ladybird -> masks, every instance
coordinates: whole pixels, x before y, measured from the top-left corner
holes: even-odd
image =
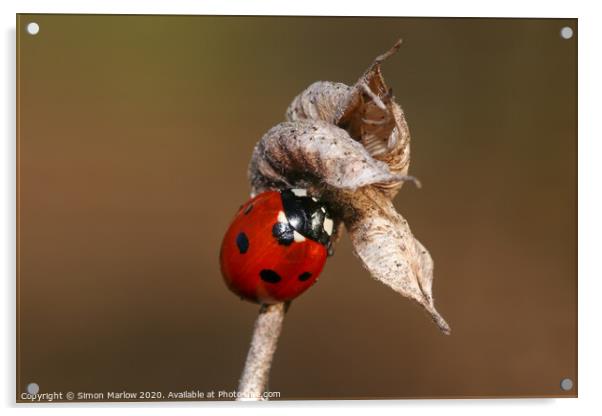
[[[316,282],[324,266],[330,246],[334,223],[325,204],[307,194],[305,189],[287,189],[280,191],[269,191],[259,194],[242,205],[224,236],[220,253],[220,262],[222,275],[229,289],[243,299],[263,304],[270,304],[293,300]]]

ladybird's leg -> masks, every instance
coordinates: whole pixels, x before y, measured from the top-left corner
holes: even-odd
[[[335,247],[337,243],[338,243],[341,237],[344,230],[344,223],[341,221],[336,221],[334,226],[333,229],[333,233],[331,237],[330,242],[328,246],[328,256],[333,256],[335,251]]]

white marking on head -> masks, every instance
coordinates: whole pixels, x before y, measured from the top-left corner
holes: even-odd
[[[318,199],[314,197],[311,197],[311,198],[314,202],[318,202]]]
[[[326,213],[326,211],[325,207],[321,207],[321,211],[324,213]]]
[[[277,222],[288,223],[287,218],[284,212],[283,211],[279,211],[277,219],[279,221]]]
[[[325,218],[324,220],[323,227],[326,232],[329,236],[331,236],[333,231],[333,220],[329,218]]]
[[[307,190],[299,188],[295,189],[293,189],[291,190],[294,195],[300,197],[306,197],[307,195]]]
[[[305,241],[305,237],[296,231],[294,231],[294,241],[297,242],[301,242]]]

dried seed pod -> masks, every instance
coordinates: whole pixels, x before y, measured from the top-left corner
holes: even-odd
[[[342,222],[348,231],[356,254],[373,277],[422,305],[442,331],[447,334],[451,329],[435,308],[432,295],[433,263],[428,251],[413,237],[407,222],[395,209],[391,201],[405,180],[414,179],[407,175],[410,159],[410,134],[402,109],[396,102],[381,73],[380,64],[400,47],[401,42],[397,42],[389,51],[378,57],[353,86],[323,81],[314,83],[293,100],[286,113],[287,120],[268,131],[255,147],[249,169],[249,176],[253,194],[269,189],[280,189],[288,187],[304,187],[311,194],[327,202],[334,216],[338,239]]]

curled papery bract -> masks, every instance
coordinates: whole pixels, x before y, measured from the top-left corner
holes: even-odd
[[[313,120],[321,120],[336,125],[342,107],[350,98],[353,88],[342,83],[326,81],[317,81],[312,84],[296,97],[293,99],[286,112],[286,121]]]
[[[285,113],[288,121],[317,120],[325,121],[344,129],[355,140],[361,143],[373,158],[387,163],[392,174],[407,175],[410,159],[410,132],[402,109],[395,101],[391,88],[387,86],[381,71],[381,63],[399,49],[402,41],[397,41],[393,47],[375,59],[354,85],[350,86],[337,82],[319,81],[312,84],[297,96],[291,103]],[[394,197],[404,183],[401,179],[377,184],[390,198]]]
[[[450,334],[450,327],[435,308],[432,293],[433,269],[433,262],[429,253],[413,235],[406,220],[396,211],[391,201],[380,192],[373,189],[367,188],[353,194],[353,203],[356,215],[346,219],[345,223],[356,254],[373,277],[399,293],[419,303],[430,315],[442,332]]]
[[[352,139],[346,131],[332,124],[318,120],[304,120],[302,121],[280,123],[268,131],[255,147],[249,169],[249,175],[252,187],[256,192],[270,188],[279,188],[295,186],[312,186],[317,187],[328,186],[338,189],[354,190],[369,185],[397,182],[403,180],[402,176],[391,173],[387,164],[371,157],[367,150],[358,142]]]

